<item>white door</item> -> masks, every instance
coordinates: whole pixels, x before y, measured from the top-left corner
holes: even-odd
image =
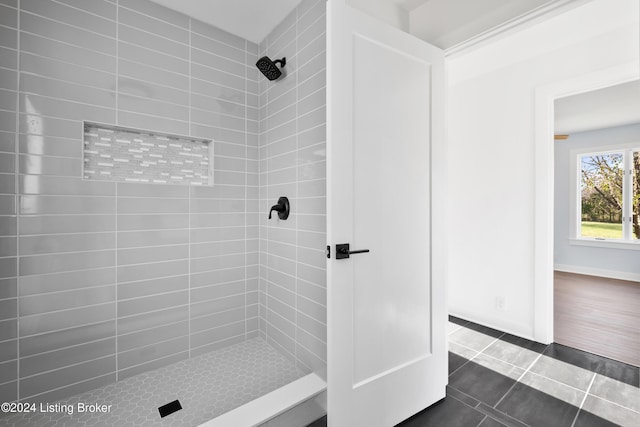
[[[331,250],[328,266],[328,422],[331,427],[392,426],[443,398],[447,379],[445,259],[444,235],[445,219],[443,131],[444,127],[443,72],[443,52],[438,49],[345,5],[343,0],[328,0],[328,144],[328,244]],[[349,258],[337,259],[336,244],[350,243],[350,251],[369,249],[366,253],[351,254]]]

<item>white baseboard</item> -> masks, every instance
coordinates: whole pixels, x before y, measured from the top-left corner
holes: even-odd
[[[463,314],[454,310],[449,310],[449,315],[474,323],[516,336],[527,339],[532,341],[536,341],[530,328],[528,325],[520,324],[512,324],[508,325],[502,324],[499,320],[488,317],[479,318],[478,316]]]
[[[640,282],[640,274],[627,272],[622,272],[588,267],[571,265],[555,264],[554,266],[554,270],[563,272],[587,275],[607,278],[631,281]]]

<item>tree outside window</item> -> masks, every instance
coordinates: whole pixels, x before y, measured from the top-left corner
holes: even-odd
[[[579,156],[580,178],[580,236],[584,238],[638,240],[640,235],[640,150],[622,150],[620,151],[582,155]]]

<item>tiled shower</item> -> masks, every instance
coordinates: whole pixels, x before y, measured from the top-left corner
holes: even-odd
[[[260,209],[260,333],[283,353],[295,359],[303,371],[322,371],[326,364],[326,259],[324,248],[326,244],[326,164],[325,141],[326,137],[325,48],[325,0],[304,2],[277,26],[260,46],[260,56],[269,55],[272,59],[287,56],[286,75],[277,85],[260,76],[258,80],[260,95]],[[292,214],[287,221],[268,220],[266,213],[281,195],[292,200]]]
[[[326,364],[325,185],[325,0],[305,0],[258,45],[146,0],[2,0],[0,10],[0,401],[30,400],[50,402],[260,336],[305,372],[322,371]],[[117,182],[82,178],[84,121],[213,141],[213,186]],[[269,83],[253,65],[261,55],[287,58],[283,79]],[[267,220],[268,210],[281,195],[290,198],[293,212],[287,221]]]

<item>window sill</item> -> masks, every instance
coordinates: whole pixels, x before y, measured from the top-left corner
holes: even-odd
[[[584,238],[570,238],[569,241],[570,245],[586,246],[606,248],[622,249],[631,250],[640,250],[640,241],[636,242],[626,241],[604,240],[600,240]]]

